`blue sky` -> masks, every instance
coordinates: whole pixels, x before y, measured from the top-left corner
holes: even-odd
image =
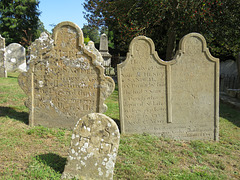
[[[47,29],[50,33],[53,28],[49,25],[52,24],[57,24],[63,21],[71,21],[78,25],[81,29],[85,23],[86,25],[87,23],[87,22],[84,18],[83,12],[84,10],[83,6],[84,0],[40,0],[39,9],[41,11],[40,20],[44,23],[45,29]]]

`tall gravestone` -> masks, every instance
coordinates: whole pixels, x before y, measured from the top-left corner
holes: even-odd
[[[111,78],[104,75],[104,68],[95,63],[96,56],[84,48],[83,39],[83,35],[81,30],[78,26],[71,22],[62,22],[55,27],[53,33],[53,39],[46,33],[42,33],[40,38],[33,43],[30,48],[30,62],[28,71],[19,75],[19,84],[29,98],[26,104],[29,109],[29,123],[31,126],[36,125],[41,125],[49,127],[59,127],[72,128],[76,123],[76,119],[92,112],[105,112],[107,108],[103,101],[113,92],[115,86],[114,82]]]
[[[21,45],[17,43],[10,43],[6,48],[6,61],[7,65],[6,65],[8,73],[9,72],[16,72],[14,71],[22,72],[26,71],[26,55],[25,48]]]
[[[118,79],[119,91],[120,113],[121,131],[124,133],[148,133],[160,136],[170,137],[174,139],[189,140],[218,140],[219,118],[219,60],[211,56],[207,47],[206,42],[203,36],[197,33],[190,33],[180,40],[179,50],[173,60],[166,62],[160,59],[156,53],[154,44],[151,39],[141,36],[134,38],[130,45],[126,61],[118,65]]]
[[[0,77],[7,77],[6,62],[5,47],[5,38],[3,38],[0,34]]]
[[[74,178],[79,179],[105,179],[113,179],[113,174],[119,143],[120,138],[120,134],[117,126],[115,122],[104,114],[96,113],[91,113],[81,118],[77,123],[73,131],[70,149],[69,150],[69,154],[66,165],[64,171],[62,175],[62,179],[70,179]]]
[[[99,51],[101,54],[103,58],[104,59],[103,64],[104,67],[108,67],[111,66],[111,57],[113,57],[109,54],[108,49],[108,39],[106,34],[102,34],[100,38],[100,47]]]

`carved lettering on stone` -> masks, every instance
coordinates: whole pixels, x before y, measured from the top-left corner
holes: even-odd
[[[110,118],[103,114],[97,113],[91,113],[81,118],[77,123],[73,131],[70,149],[69,148],[69,153],[68,160],[63,173],[62,178],[67,179],[75,178],[80,179],[113,179],[113,174],[119,143],[120,138],[120,134],[117,126],[115,122]]]
[[[154,45],[151,39],[141,36],[134,38],[130,45],[126,61],[118,66],[118,77],[119,91],[120,113],[121,129],[123,133],[148,133],[160,136],[170,137],[176,139],[188,140],[195,139],[218,140],[218,124],[219,120],[218,109],[219,104],[218,100],[219,70],[219,60],[211,56],[207,47],[205,39],[202,35],[195,33],[190,33],[183,38],[180,43],[179,50],[173,60],[166,62],[161,60],[155,51]]]
[[[28,72],[20,74],[19,79],[19,84],[28,96],[29,97],[27,103],[26,103],[30,110],[29,121],[30,125],[41,125],[51,127],[61,127],[72,128],[76,123],[76,118],[94,112],[104,113],[107,108],[103,101],[113,92],[115,86],[114,82],[110,77],[106,77],[103,73],[104,69],[95,63],[96,56],[92,53],[85,49],[83,42],[83,35],[81,29],[73,23],[69,22],[62,22],[55,27],[53,33],[53,39],[46,33],[42,33],[40,38],[33,43],[30,48],[30,63]]]

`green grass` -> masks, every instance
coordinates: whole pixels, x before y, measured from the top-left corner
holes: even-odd
[[[219,142],[209,141],[175,141],[170,139],[153,136],[148,134],[136,135],[121,135],[120,144],[114,174],[114,179],[141,179],[187,179],[200,179],[240,179],[240,112],[224,104],[220,104],[220,138]],[[0,78],[0,179],[59,179],[66,163],[67,154],[70,143],[71,135],[71,131],[65,129],[49,128],[41,126],[31,127],[28,126],[28,110],[24,105],[26,96],[18,85],[17,80],[18,74],[12,73],[9,78]],[[105,114],[112,118],[119,125],[118,93],[116,87],[115,91],[106,101],[108,109]]]

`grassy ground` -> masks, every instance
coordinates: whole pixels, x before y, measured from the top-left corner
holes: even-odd
[[[188,142],[182,141],[175,141],[164,138],[160,138],[146,134],[140,135],[125,136],[121,135],[120,145],[114,175],[114,179],[194,179],[240,179],[240,112],[222,104],[220,107],[220,141],[216,142],[192,141]],[[71,132],[67,130],[42,127],[28,127],[28,110],[24,105],[24,101],[26,100],[26,96],[17,84],[17,74],[12,73],[7,79],[0,77],[0,179],[59,179],[66,163],[67,153],[69,147]],[[119,115],[117,97],[117,90],[112,95],[106,102],[109,108],[106,114],[119,123]]]

